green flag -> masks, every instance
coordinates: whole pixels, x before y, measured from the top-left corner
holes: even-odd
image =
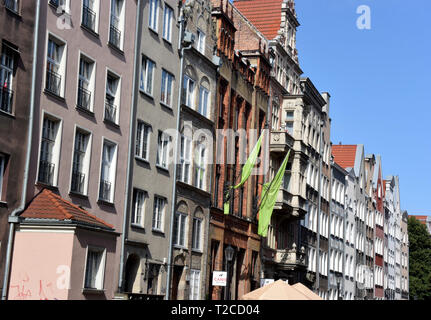
[[[258,234],[264,237],[267,237],[268,228],[277,198],[283,179],[290,154],[290,149],[287,155],[270,185],[265,184],[263,190],[263,195],[261,203],[259,209]]]
[[[256,145],[250,154],[250,155],[242,170],[242,176],[241,181],[237,186],[233,187],[233,189],[237,189],[243,186],[250,176],[252,171],[254,167],[259,153],[261,148],[261,145],[263,137],[263,131]]]

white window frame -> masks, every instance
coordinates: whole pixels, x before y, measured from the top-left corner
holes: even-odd
[[[200,218],[194,217],[193,220],[192,239],[192,250],[200,252],[202,251],[202,228],[203,220]],[[198,226],[198,230],[197,228]]]
[[[206,148],[204,144],[198,144],[196,147],[195,152],[198,152],[196,153],[194,158],[198,160],[196,161],[195,162],[195,181],[194,186],[200,189],[205,190],[206,186],[206,153]]]
[[[166,208],[167,202],[166,198],[159,196],[156,195],[154,198],[153,218],[152,223],[152,230],[155,231],[164,233],[164,219]],[[163,205],[163,208],[161,208],[161,205]]]
[[[145,219],[145,215],[148,196],[148,194],[146,191],[135,188],[133,191],[133,203],[131,221],[132,226],[137,226],[142,228],[144,227]],[[140,200],[140,203],[138,203],[138,200]]]
[[[162,69],[161,91],[160,102],[164,105],[169,107],[172,108],[173,100],[173,90],[174,78],[173,74],[172,74],[164,69]]]
[[[74,170],[75,157],[76,147],[76,142],[77,132],[85,136],[86,136],[85,146],[85,150],[83,151],[84,155],[82,161],[82,172],[78,172],[85,175],[84,182],[84,189],[81,195],[88,195],[88,188],[90,168],[91,157],[92,143],[92,133],[87,130],[77,126],[75,126],[73,147],[72,158],[71,177],[70,182],[70,191],[76,193],[76,191],[72,191],[72,182]]]
[[[153,96],[154,84],[154,76],[155,72],[156,64],[154,61],[143,55],[142,56],[141,66],[140,83],[140,90],[144,93],[152,97]]]
[[[187,184],[190,184],[191,180],[191,163],[192,143],[192,139],[183,135],[181,135],[180,156],[180,161],[179,180]]]
[[[94,29],[89,28],[95,33],[98,33],[99,27],[100,6],[100,0],[82,0],[81,20],[80,20],[82,25],[87,28],[89,27],[83,23],[84,15],[84,8],[85,2],[88,2],[88,5],[86,5],[89,9],[93,11],[95,15],[94,22]]]
[[[206,39],[206,35],[202,30],[198,28],[197,31],[197,36],[198,40],[196,44],[196,48],[200,53],[205,54]]]
[[[118,144],[112,141],[103,138],[101,157],[99,185],[99,191],[98,196],[99,200],[103,201],[107,201],[109,203],[114,203],[115,193],[116,174],[117,162],[118,148]],[[100,197],[101,185],[102,180],[111,184],[109,199],[103,199]],[[105,154],[105,145],[109,146],[109,147],[113,148],[111,162],[106,163]],[[108,173],[105,173],[104,169],[105,162],[108,167]],[[107,177],[103,176],[107,174]],[[108,180],[103,179],[107,178]]]
[[[149,161],[150,147],[150,139],[152,126],[142,121],[138,120],[136,134],[135,157],[142,160]],[[146,148],[144,148],[145,146],[146,144]]]
[[[86,251],[85,264],[84,274],[83,285],[84,290],[95,290],[102,291],[104,288],[104,281],[106,265],[106,250],[107,249],[98,247],[92,246],[88,246]],[[99,273],[99,274],[95,276],[99,279],[95,279],[96,284],[94,288],[90,287],[87,286],[87,275],[89,264],[88,266],[89,253],[91,252],[96,252],[102,255],[101,259],[97,273]]]
[[[195,103],[195,93],[196,81],[191,78],[187,75],[184,75],[183,88],[182,88],[185,101],[184,102],[185,105],[193,109],[195,109],[196,108]]]
[[[125,0],[111,0],[110,3],[110,7],[109,26],[113,26],[114,27],[120,31],[120,44],[118,48],[118,49],[123,50],[124,43],[125,27]],[[113,4],[117,1],[118,1],[118,4],[115,4],[120,6],[119,14],[114,14],[113,11]],[[108,38],[110,41],[110,33],[111,31],[109,27],[108,33]],[[114,44],[112,43],[112,45],[116,45]]]
[[[158,138],[158,144],[157,155],[156,164],[157,166],[167,170],[169,169],[169,150],[171,138],[169,135],[161,131],[159,131]]]
[[[201,85],[199,91],[199,101],[198,112],[205,117],[208,117],[208,108],[210,104],[209,102],[210,96],[210,92],[208,89]]]
[[[104,116],[104,120],[111,122],[112,122],[117,125],[119,125],[120,114],[121,106],[120,108],[121,100],[121,84],[122,86],[121,76],[109,69],[107,69],[106,73],[105,82],[106,80],[105,87],[105,95]],[[106,113],[107,97],[108,95],[112,97],[113,97],[113,102],[112,104],[114,108],[116,108],[115,116],[113,120],[109,119],[106,118]],[[108,79],[111,78],[115,81],[115,85],[112,91],[107,84],[109,83]]]
[[[174,11],[170,6],[165,3],[163,23],[163,39],[169,42],[169,44],[172,40],[172,23],[174,15]]]
[[[79,104],[79,89],[81,83],[85,83],[86,87],[83,88],[91,93],[89,104],[89,111],[93,112],[94,108],[95,90],[96,67],[96,61],[90,57],[82,52],[80,52],[79,57],[78,64],[78,68],[77,99],[77,107]],[[81,60],[82,60],[88,63],[90,68],[88,77],[83,76],[81,73]]]
[[[65,96],[66,69],[67,53],[68,45],[67,47],[67,42],[54,34],[50,32],[48,32],[47,38],[45,60],[46,65],[44,71],[44,75],[45,79],[44,84],[44,88],[53,93],[54,94],[58,94],[48,90],[46,83],[48,75],[48,65],[54,66],[53,70],[50,71],[56,70],[54,72],[61,76],[59,89],[58,96],[63,97]],[[54,58],[48,56],[50,45],[51,42],[58,46],[58,57]]]
[[[12,91],[13,89],[14,70],[16,57],[7,47],[3,46],[0,57],[0,86],[7,89]],[[13,101],[11,101],[10,110],[0,110],[12,114],[12,105]]]
[[[149,0],[149,20],[148,25],[150,29],[157,33],[158,33],[158,26],[159,4],[159,0]]]
[[[175,218],[174,222],[175,226],[173,237],[174,237],[173,242],[176,247],[185,248],[186,248],[187,244],[187,237],[188,215],[184,213],[177,211],[175,214]]]
[[[189,274],[190,280],[190,289],[189,300],[200,300],[200,289],[201,285],[200,281],[201,275],[201,271],[199,270],[194,269],[190,269],[190,276]]]

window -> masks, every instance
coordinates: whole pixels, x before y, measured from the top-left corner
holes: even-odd
[[[105,251],[104,249],[88,248],[87,252],[87,256],[85,278],[85,283],[84,285],[85,289],[103,290],[104,280]]]
[[[190,271],[190,289],[189,300],[199,300],[200,298],[200,270],[196,270],[192,269]]]
[[[135,154],[137,157],[147,161],[149,160],[149,156],[150,136],[151,126],[139,121],[138,124],[137,128],[136,145],[136,152]]]
[[[191,154],[191,143],[192,143],[191,139],[183,135],[181,137],[180,160],[179,180],[181,181],[188,184],[190,183],[190,176]]]
[[[76,130],[75,137],[72,172],[71,187],[71,191],[76,193],[83,194],[87,194],[87,185],[89,168],[90,156],[90,134],[81,130]]]
[[[4,155],[0,154],[0,200],[2,200],[3,186],[4,175],[6,164],[6,159]]]
[[[158,28],[158,14],[159,0],[150,0],[149,3],[150,4],[149,9],[149,26],[153,31],[158,32],[157,30]]]
[[[170,42],[171,42],[172,34],[172,30],[173,12],[174,14],[173,9],[166,4],[165,3],[164,16],[163,36],[163,38],[166,40]],[[150,18],[151,20],[151,15]]]
[[[54,6],[57,7],[62,8],[60,9],[64,12],[68,12],[69,8],[69,0],[50,0],[49,3]]]
[[[286,111],[286,115],[285,128],[288,133],[293,136],[294,120],[294,112],[292,111]]]
[[[134,225],[142,227],[144,226],[144,222],[145,210],[146,200],[148,196],[147,192],[140,190],[135,189],[134,191],[133,198],[133,207],[131,223]]]
[[[65,73],[65,49],[66,45],[61,41],[57,39],[50,35],[48,40],[47,59],[46,81],[45,85],[47,91],[54,94],[58,96],[63,96],[64,90],[64,83],[62,79]]]
[[[44,116],[43,122],[40,155],[39,166],[38,181],[45,184],[50,185],[56,185],[56,177],[58,168],[56,168],[59,161],[60,145],[60,121],[57,119],[48,116]]]
[[[198,218],[194,218],[193,220],[193,224],[192,243],[192,249],[194,250],[198,250],[198,251],[202,250],[201,245],[201,234],[202,220]]]
[[[200,143],[197,147],[197,151],[196,149],[197,154],[195,160],[197,157],[197,161],[195,161],[195,187],[199,188],[200,189],[204,189],[205,187],[205,176],[206,170],[205,165],[205,155],[206,149],[204,145]]]
[[[279,126],[279,114],[280,108],[278,104],[274,103],[273,102],[272,115],[272,130],[277,130]]]
[[[14,64],[14,53],[3,45],[2,51],[0,59],[0,110],[8,113],[12,113],[13,91],[12,91]]]
[[[205,87],[201,86],[200,88],[199,103],[199,107],[198,112],[204,116],[207,117],[208,107],[209,92]]]
[[[190,78],[191,77],[185,76],[184,77],[183,90],[184,104],[192,108],[194,108],[195,99],[194,98],[194,93],[195,81]]]
[[[206,37],[205,33],[199,29],[197,31],[198,39],[197,46],[197,50],[203,54],[205,54],[205,45]]]
[[[157,159],[156,164],[161,167],[165,169],[168,169],[168,150],[170,138],[168,135],[160,131],[159,130],[158,143],[158,148]]]
[[[77,103],[78,107],[92,112],[93,106],[92,98],[92,93],[94,90],[94,78],[93,73],[95,63],[82,55],[81,55],[80,59],[79,70],[79,75],[78,92]]]
[[[110,24],[109,43],[119,49],[122,49],[122,33],[124,33],[124,0],[111,0],[111,19]]]
[[[119,111],[120,93],[120,78],[109,71],[107,75],[106,88],[105,113],[105,120],[112,123],[118,124]]]
[[[173,233],[174,237],[173,241],[175,246],[185,247],[186,245],[185,235],[186,235],[187,218],[187,214],[181,213],[182,212],[177,212],[175,213],[174,222],[174,229]]]
[[[13,12],[18,13],[19,7],[19,1],[17,0],[4,0],[5,7],[10,10],[15,11]]]
[[[174,76],[168,72],[164,70],[162,70],[162,74],[161,93],[161,98],[160,98],[162,103],[170,107],[171,107],[172,103],[172,89]]]
[[[153,95],[153,85],[154,73],[155,63],[151,60],[144,56],[142,58],[142,64],[140,82],[140,89],[144,92],[149,95]]]
[[[113,200],[116,169],[116,158],[117,146],[114,144],[105,140],[103,144],[102,162],[101,169],[100,185],[99,194],[99,199],[108,202],[113,203]]]
[[[153,230],[163,232],[163,227],[164,213],[166,204],[166,200],[167,199],[156,196],[154,202],[153,222],[152,225]]]
[[[82,26],[83,26],[89,29],[94,32],[96,32],[97,28],[97,20],[98,12],[99,0],[83,0],[82,15]]]

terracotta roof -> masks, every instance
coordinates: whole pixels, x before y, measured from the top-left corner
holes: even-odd
[[[333,145],[332,148],[332,153],[334,157],[334,161],[344,169],[349,168],[354,168],[357,148],[357,145]]]
[[[104,228],[114,229],[113,226],[100,219],[68,201],[64,199],[47,189],[45,189],[35,197],[24,212],[20,216],[24,218],[39,219],[51,219],[63,221],[68,220],[75,222],[82,223]]]
[[[426,225],[426,223],[428,216],[411,215],[410,215],[408,216],[413,217],[415,218],[423,224]]]
[[[273,39],[276,37],[281,25],[281,13],[283,0],[234,0],[234,5],[259,31],[263,33],[265,37],[269,39]]]

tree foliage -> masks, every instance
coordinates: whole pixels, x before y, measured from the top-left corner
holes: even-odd
[[[409,246],[409,265],[410,297],[411,299],[424,300],[431,300],[431,238],[426,226],[413,217],[409,217],[408,222]]]

